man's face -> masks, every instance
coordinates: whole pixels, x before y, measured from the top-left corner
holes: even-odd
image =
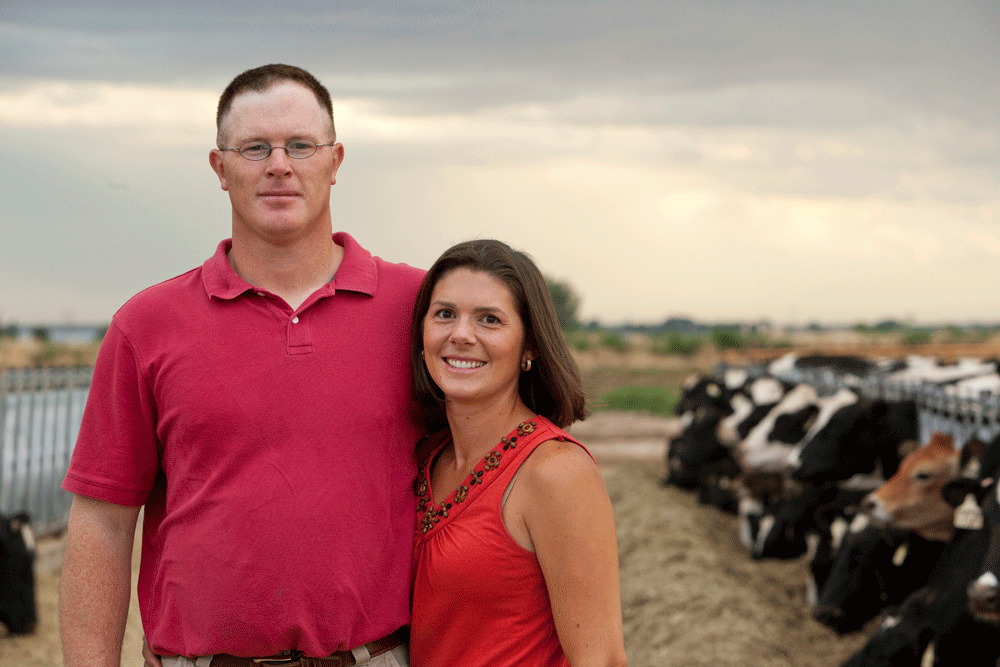
[[[251,161],[232,151],[212,150],[209,161],[220,180],[222,189],[229,192],[233,210],[233,239],[255,238],[266,243],[283,245],[330,227],[329,197],[343,154],[343,146],[338,143],[333,146],[320,146],[312,156],[302,159],[290,158],[282,148],[274,148],[265,160]],[[235,97],[230,110],[223,119],[220,130],[224,148],[237,148],[250,141],[261,141],[275,147],[282,147],[292,140],[308,140],[318,144],[330,143],[333,138],[332,122],[309,88],[294,82],[278,82],[263,92],[247,91]]]

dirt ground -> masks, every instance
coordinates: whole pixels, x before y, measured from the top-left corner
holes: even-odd
[[[723,667],[753,665],[757,667],[836,667],[865,641],[865,632],[842,638],[811,619],[806,604],[803,562],[751,561],[738,539],[734,517],[699,505],[688,492],[660,486],[663,434],[670,427],[666,420],[629,414],[600,413],[572,430],[600,459],[615,512],[620,555],[621,586],[626,647],[631,667]],[[57,623],[57,596],[61,541],[51,537],[41,542],[37,581],[41,619],[36,634],[25,637],[0,636],[0,665],[27,667],[56,667],[62,665]],[[121,664],[133,667],[141,666],[139,614],[133,601]]]

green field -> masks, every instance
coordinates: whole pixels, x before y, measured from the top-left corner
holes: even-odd
[[[635,369],[604,367],[582,372],[584,386],[587,393],[592,411],[611,410],[639,411],[670,416],[680,394],[680,384],[696,369],[692,368],[676,369]]]

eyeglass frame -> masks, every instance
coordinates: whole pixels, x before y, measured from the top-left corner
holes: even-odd
[[[284,146],[273,146],[262,141],[248,141],[239,147],[233,148],[218,148],[223,152],[236,152],[243,158],[249,161],[261,161],[265,160],[269,157],[273,150],[279,148],[285,151],[286,155],[292,159],[306,159],[313,156],[320,147],[327,146],[335,146],[338,142],[326,143],[315,143],[310,140],[300,139],[288,141]],[[296,142],[301,143],[308,143],[313,145],[313,151],[307,155],[301,156],[294,156],[288,150],[288,146]],[[242,152],[249,146],[256,144],[266,145],[268,150],[262,157],[258,158],[249,157]]]

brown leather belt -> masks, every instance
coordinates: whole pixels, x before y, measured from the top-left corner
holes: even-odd
[[[216,654],[211,661],[211,667],[349,667],[356,664],[354,654],[350,651],[339,651],[323,658],[315,658],[303,656],[299,651],[291,651],[286,653],[268,657],[258,658],[239,657],[226,654]],[[389,651],[404,643],[407,639],[407,628],[401,628],[392,634],[366,644],[369,655],[373,657]]]

